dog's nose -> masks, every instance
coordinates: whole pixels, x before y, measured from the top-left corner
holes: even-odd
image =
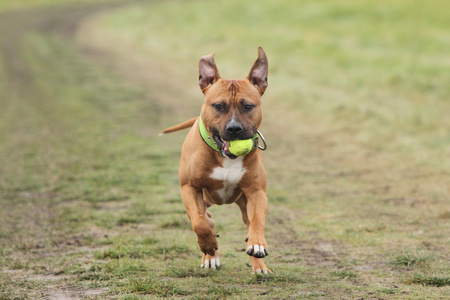
[[[243,129],[243,125],[237,122],[233,121],[234,122],[230,122],[226,127],[226,129],[227,133],[233,136],[240,133]]]

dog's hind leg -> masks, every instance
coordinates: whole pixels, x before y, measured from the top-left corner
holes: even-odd
[[[263,260],[263,258],[256,258],[252,256],[250,256],[251,263],[252,267],[252,273],[264,274],[268,274],[273,272],[269,269],[268,269]]]
[[[246,195],[241,195],[241,197],[235,202],[239,207],[241,211],[243,222],[246,224],[247,228],[250,224],[248,217],[247,210],[247,200],[245,196]]]
[[[245,197],[245,195],[241,195],[241,197],[235,202],[239,207],[241,211],[243,221],[247,227],[248,228],[250,223],[248,219],[247,208],[247,201]],[[248,240],[248,233],[245,240],[246,243]]]

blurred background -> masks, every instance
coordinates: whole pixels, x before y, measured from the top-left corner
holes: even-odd
[[[145,299],[154,297],[215,298],[249,298],[404,299],[445,298],[450,296],[450,117],[450,57],[450,22],[448,1],[308,1],[108,1],[0,0],[0,299]],[[263,155],[268,175],[269,214],[267,218],[267,238],[271,252],[266,264],[275,272],[271,277],[251,276],[244,248],[246,231],[236,206],[211,207],[220,235],[222,270],[204,273],[199,267],[201,255],[180,197],[177,174],[180,150],[186,131],[158,137],[160,130],[198,115],[203,99],[198,84],[197,66],[199,57],[213,52],[222,78],[245,78],[257,54],[258,45],[263,47],[269,59],[269,86],[263,98],[264,121],[261,129],[270,147]]]

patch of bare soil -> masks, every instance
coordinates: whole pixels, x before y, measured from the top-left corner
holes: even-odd
[[[97,288],[86,290],[88,289],[84,289],[77,287],[65,287],[63,288],[57,288],[49,292],[49,293],[46,299],[51,300],[75,300],[87,297],[91,297],[100,296],[108,291],[107,290],[106,288]]]
[[[21,270],[6,270],[5,272],[13,279],[17,281],[19,280],[24,281],[37,282],[47,288],[41,293],[44,294],[44,299],[53,300],[65,300],[80,299],[90,297],[99,296],[108,292],[108,288],[94,288],[88,289],[70,285],[70,283],[74,278],[70,276],[62,274],[34,274]]]

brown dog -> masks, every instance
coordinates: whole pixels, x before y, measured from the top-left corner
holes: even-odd
[[[205,97],[200,116],[164,130],[163,134],[191,127],[182,148],[179,172],[182,199],[198,239],[198,244],[203,254],[201,267],[214,269],[220,266],[214,221],[207,209],[212,203],[218,205],[236,203],[241,210],[243,221],[248,226],[247,253],[250,257],[253,272],[262,273],[270,273],[262,259],[269,254],[265,236],[265,218],[268,208],[266,192],[266,175],[258,142],[257,131],[262,120],[261,99],[267,86],[268,62],[263,49],[259,46],[258,57],[251,69],[247,78],[243,80],[227,80],[221,79],[214,60],[214,54],[202,57],[199,62],[199,85]],[[245,140],[254,138],[254,149],[246,155],[237,157],[231,153],[228,141]]]

